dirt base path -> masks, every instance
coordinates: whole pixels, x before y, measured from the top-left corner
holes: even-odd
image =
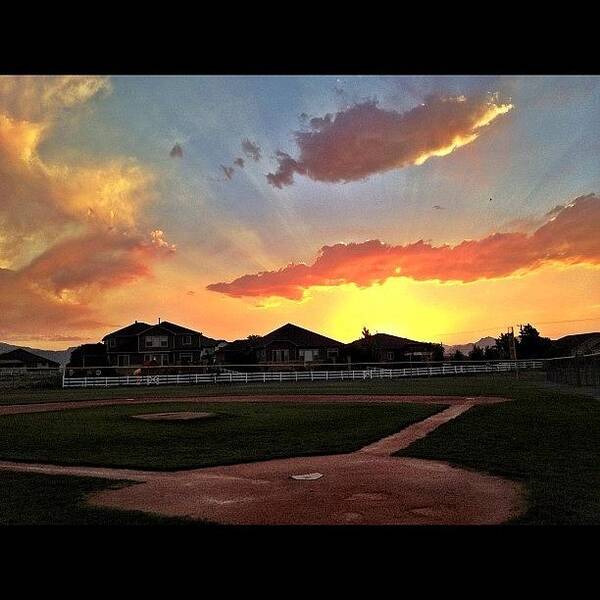
[[[397,433],[384,438],[357,451],[378,456],[389,456],[402,449],[406,448],[415,441],[424,437],[429,433],[441,425],[467,411],[476,403],[473,402],[467,402],[451,406],[443,411],[421,421],[409,426]]]
[[[449,408],[401,431],[349,454],[284,459],[167,473],[131,470],[0,462],[0,469],[53,474],[83,475],[141,482],[123,488],[103,491],[92,495],[89,500],[92,505],[129,510],[139,510],[170,516],[182,516],[226,524],[263,525],[319,524],[328,525],[366,524],[372,525],[419,524],[498,524],[515,517],[524,510],[523,490],[519,484],[501,478],[453,467],[443,462],[393,457],[391,455],[477,404],[504,401],[498,398],[417,397],[366,397],[360,401],[383,402],[398,401],[451,404]],[[306,396],[304,401],[332,402],[355,402],[357,396]],[[294,481],[289,476],[314,472],[322,473],[322,478],[311,481]],[[232,401],[229,397],[217,399],[204,397],[186,400],[192,402]],[[163,402],[155,399],[142,401],[112,401],[108,404]],[[274,401],[299,401],[297,396],[284,396]],[[234,397],[239,401],[258,401],[253,397]],[[66,408],[75,408],[72,403],[64,403]],[[90,402],[78,403],[89,407]]]
[[[0,415],[16,414],[90,408],[119,405],[136,405],[182,403],[233,403],[237,402],[252,403],[379,403],[449,404],[448,405],[460,404],[471,401],[478,404],[490,404],[507,401],[507,398],[489,397],[466,398],[457,396],[409,396],[379,395],[306,395],[264,395],[196,396],[167,398],[157,397],[104,399],[92,400],[6,405],[0,405]]]

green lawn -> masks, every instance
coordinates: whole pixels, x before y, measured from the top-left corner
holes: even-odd
[[[412,394],[423,395],[501,395],[515,387],[521,391],[528,388],[535,392],[535,385],[543,380],[543,372],[521,372],[521,378],[517,383],[514,373],[436,377],[421,377],[417,378],[320,382],[303,382],[239,384],[218,384],[159,386],[134,386],[128,387],[30,390],[16,389],[0,390],[0,404],[14,404],[65,401],[77,401],[90,399],[150,397],[154,398],[223,395],[260,395],[295,394],[369,394],[402,395]]]
[[[418,458],[444,460],[453,464],[491,473],[524,482],[528,491],[529,511],[515,522],[526,524],[600,524],[600,401],[585,395],[585,390],[579,389],[566,393],[562,387],[526,382],[512,385],[510,390],[497,391],[517,400],[506,404],[475,407],[458,418],[445,424],[398,454]]]
[[[473,396],[480,395],[504,396],[515,400],[505,404],[474,408],[409,447],[401,455],[449,461],[454,464],[501,475],[524,483],[529,493],[529,511],[516,522],[542,524],[600,524],[600,404],[597,390],[545,384],[542,372],[527,372],[518,381],[513,374],[355,382],[339,382],[304,384],[273,384],[250,386],[187,386],[163,388],[13,392],[3,398],[4,403],[111,397],[196,395],[261,393],[268,401],[268,394],[292,393],[405,394]],[[348,451],[381,435],[380,431],[367,440],[365,424],[356,422],[358,413],[347,414],[348,406],[323,407],[335,414],[318,426],[311,422],[311,411],[322,405],[282,406],[290,409],[286,418],[280,419],[274,432],[268,432],[269,419],[261,421],[265,428],[251,427],[242,434],[235,433],[244,421],[237,412],[259,407],[252,405],[214,405],[213,412],[225,412],[230,415],[200,425],[223,428],[215,439],[221,439],[220,446],[257,459],[286,448],[296,455],[299,449],[320,446],[315,443],[324,432],[330,433],[338,448],[324,451]],[[46,431],[41,424],[29,423],[24,440],[13,422],[10,442],[6,440],[8,417],[0,417],[0,440],[10,455],[16,449],[25,450],[37,460],[53,460],[56,454],[69,453],[76,459],[77,450],[69,450],[69,443],[80,449],[85,440],[72,433],[92,424],[86,418],[77,426],[77,418],[71,417],[71,432],[68,443],[60,438],[52,428]],[[117,450],[127,449],[128,442],[109,430],[105,434]],[[143,407],[119,407],[140,413]],[[359,435],[365,435],[365,440],[352,445]],[[179,427],[183,423],[153,424]],[[42,442],[49,433],[53,442]],[[210,460],[223,460],[214,454]],[[129,447],[140,442],[134,438]],[[68,411],[74,416],[80,411]],[[252,446],[258,442],[258,451]],[[164,410],[174,409],[174,404]]]
[[[176,404],[131,405],[0,416],[0,459],[42,462],[71,465],[94,465],[161,470],[171,470],[221,465],[286,457],[349,452],[396,432],[441,410],[443,405],[379,404],[375,405],[355,404],[334,405],[318,404],[233,403],[229,404]],[[195,410],[217,413],[217,418],[195,421],[152,422],[134,419],[129,415],[164,411]]]
[[[118,482],[92,478],[42,475],[25,473],[0,472],[0,525],[151,525],[204,524],[193,520],[162,517],[136,511],[126,511],[96,508],[85,504],[85,499],[88,494],[110,488],[128,485],[130,482]]]

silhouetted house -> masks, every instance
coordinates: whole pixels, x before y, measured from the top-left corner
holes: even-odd
[[[33,370],[59,370],[60,366],[59,363],[32,353],[23,349],[19,348],[0,355],[0,368],[13,369],[19,368],[30,371]]]
[[[202,336],[202,345],[203,349],[201,358],[209,363],[214,363],[218,351],[229,343],[225,340],[217,340]]]
[[[12,360],[4,359],[0,355],[0,374],[4,375],[7,374],[15,374],[19,373],[26,372],[26,368],[24,363],[18,360]]]
[[[255,336],[250,340],[237,340],[223,347],[217,356],[225,363],[234,364],[271,364],[292,363],[308,365],[329,362],[339,362],[344,346],[341,342],[301,327],[289,323],[263,336]]]
[[[217,340],[203,336],[202,333],[167,321],[159,322],[153,325],[136,321],[135,323],[106,335],[102,340],[105,344],[109,365],[118,367],[141,366],[155,366],[205,364],[214,350]]]
[[[253,343],[247,339],[239,339],[222,345],[216,352],[216,359],[217,363],[221,363],[241,365],[256,364],[258,360]]]
[[[383,333],[377,333],[355,340],[346,346],[346,352],[353,362],[391,362],[414,361],[424,361],[431,360],[434,349],[434,343],[421,342]]]
[[[600,352],[600,332],[592,332],[588,333],[568,335],[553,341],[554,353],[558,356],[570,356],[578,354],[591,354]]]

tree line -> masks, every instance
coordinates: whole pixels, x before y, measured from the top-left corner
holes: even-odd
[[[551,339],[546,337],[542,337],[537,329],[532,325],[528,323],[520,326],[520,330],[518,335],[514,339],[516,350],[516,355],[518,359],[532,359],[551,358],[559,355],[559,350]],[[475,345],[471,351],[466,355],[458,349],[448,358],[453,361],[472,360],[489,360],[510,359],[511,333],[501,333],[495,341],[494,345],[484,348]]]

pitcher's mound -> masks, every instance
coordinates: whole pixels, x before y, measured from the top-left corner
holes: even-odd
[[[145,420],[156,421],[189,420],[193,420],[210,418],[216,416],[215,413],[203,412],[185,412],[172,412],[154,413],[135,415],[131,415],[133,418]]]

